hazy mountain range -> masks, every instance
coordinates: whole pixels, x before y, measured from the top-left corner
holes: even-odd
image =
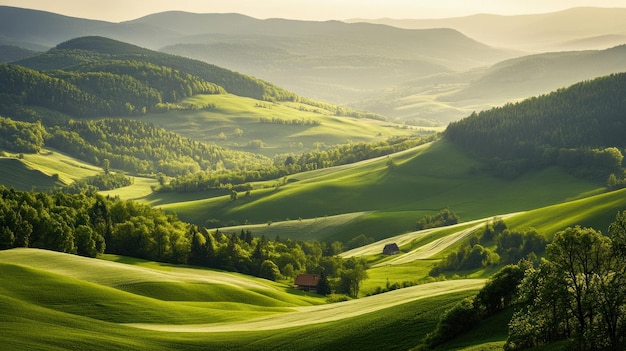
[[[578,81],[625,70],[624,49],[604,50],[626,42],[626,9],[577,8],[554,13],[518,16],[479,15],[437,20],[361,20],[316,22],[280,19],[261,20],[238,14],[197,14],[181,12],[164,12],[121,23],[115,23],[75,18],[39,11],[0,6],[0,45],[12,45],[0,59],[6,62],[32,53],[18,48],[41,51],[76,37],[98,35],[169,53],[197,59],[275,83],[300,95],[371,110],[397,119],[421,123],[425,121],[444,123],[466,116],[470,112],[549,91]]]
[[[463,17],[440,19],[352,19],[345,21],[350,23],[365,22],[383,24],[410,29],[435,28],[453,28],[474,39],[489,45],[527,51],[539,52],[550,51],[596,49],[602,49],[621,44],[626,41],[626,8],[597,8],[585,7],[571,9],[553,13],[509,16],[482,14]]]

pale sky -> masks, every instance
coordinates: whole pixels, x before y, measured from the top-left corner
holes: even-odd
[[[361,18],[410,18],[417,19],[455,17],[481,13],[507,15],[552,12],[574,7],[588,6],[595,7],[617,7],[626,8],[626,0],[98,0],[0,0],[0,5],[37,9],[61,14],[69,16],[117,22],[135,19],[149,14],[173,10],[177,10],[198,13],[240,13],[261,19],[278,17],[291,19],[318,20]]]

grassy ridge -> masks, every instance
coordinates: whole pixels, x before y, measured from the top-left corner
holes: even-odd
[[[333,145],[345,143],[349,141],[360,142],[369,142],[383,140],[391,136],[402,135],[410,135],[413,131],[409,129],[401,129],[399,125],[377,120],[334,116],[335,112],[296,102],[266,102],[230,94],[198,95],[185,99],[182,103],[200,107],[214,106],[208,109],[176,111],[148,115],[140,118],[144,121],[148,120],[168,130],[198,141],[215,143],[224,147],[247,150],[270,156],[282,153],[299,153],[316,148],[317,144]],[[260,118],[275,119],[283,121],[304,121],[305,124],[260,123]],[[264,143],[262,148],[251,149],[246,146],[252,140],[260,140]],[[237,133],[238,128],[244,133]]]
[[[481,281],[464,286],[465,282],[459,280],[456,289],[447,283],[410,289],[376,297],[376,304],[365,300],[356,300],[336,306],[340,312],[334,313],[335,305],[296,307],[300,311],[292,318],[291,307],[268,307],[259,297],[247,303],[227,302],[199,302],[210,290],[210,286],[188,282],[217,273],[229,276],[231,280],[256,285],[268,284],[266,290],[274,291],[276,299],[291,295],[291,300],[310,305],[312,298],[283,293],[276,284],[233,274],[165,265],[144,261],[130,260],[132,265],[92,259],[33,249],[19,249],[0,252],[0,311],[4,317],[0,320],[0,341],[14,349],[81,349],[93,347],[112,349],[251,349],[351,349],[357,343],[361,349],[381,348],[395,338],[392,349],[405,349],[415,346],[434,325],[439,314],[460,298],[474,294]],[[271,319],[264,323],[278,329],[270,331],[244,331],[229,333],[162,333],[123,326],[119,323],[155,323],[175,325],[188,324],[243,323],[247,320],[261,316]],[[276,321],[291,319],[305,324],[292,328],[272,322],[276,316]],[[136,288],[142,284],[151,285],[147,291],[152,297],[126,291]],[[311,312],[312,322],[322,316],[332,317],[326,322],[311,324],[306,317]],[[394,307],[384,307],[398,298],[406,302]],[[165,272],[172,281],[158,281]],[[363,314],[365,305],[377,312]],[[147,282],[138,284],[133,279],[142,279]],[[455,293],[446,293],[447,287],[454,289]],[[107,257],[111,259],[124,259],[119,257]]]
[[[302,232],[303,228],[294,229],[293,237],[305,236],[309,238],[345,240],[362,233],[380,239],[413,230],[416,220],[427,214],[433,214],[447,206],[465,221],[537,208],[581,197],[599,189],[598,184],[575,178],[561,170],[554,168],[527,174],[515,180],[504,180],[475,172],[478,165],[452,144],[443,140],[413,149],[409,152],[355,165],[305,173],[292,176],[287,184],[277,188],[253,190],[251,196],[232,201],[227,197],[216,197],[185,202],[179,195],[172,204],[162,197],[159,206],[177,213],[184,220],[201,224],[208,218],[256,223],[278,222],[287,218],[315,218],[319,221],[325,217],[341,214],[367,212],[365,216],[348,223],[332,233]],[[269,237],[275,237],[270,232],[275,223],[262,232]],[[389,159],[393,159],[394,167],[387,166]]]
[[[34,188],[40,191],[44,191],[72,183],[75,180],[85,177],[92,176],[102,171],[102,169],[57,152],[45,150],[41,153],[35,154],[21,154],[23,157],[19,159],[12,157],[0,157],[0,183],[8,187],[12,187],[18,190],[23,190],[27,191]]]
[[[626,189],[622,189],[615,191],[605,193],[590,197],[536,209],[514,217],[507,221],[510,227],[517,228],[534,227],[545,236],[550,237],[555,233],[568,227],[576,225],[591,227],[606,233],[609,224],[613,222],[618,211],[626,210]]]
[[[21,160],[13,158],[0,157],[0,177],[2,184],[8,187],[12,187],[18,190],[23,190],[27,191],[32,189],[47,190],[64,184],[61,181],[45,173],[38,169],[34,169],[30,167]]]

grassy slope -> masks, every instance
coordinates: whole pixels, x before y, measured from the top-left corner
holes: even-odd
[[[33,168],[21,160],[14,158],[1,157],[0,160],[0,183],[8,187],[12,187],[18,190],[27,190],[35,189],[44,191],[64,184],[50,175],[45,173],[38,169]]]
[[[106,191],[98,192],[105,196],[118,197],[122,199],[139,200],[148,196],[152,193],[152,186],[158,186],[158,181],[152,178],[138,177],[132,177],[134,183],[129,186],[124,187]]]
[[[163,265],[145,261],[131,260],[129,265],[33,249],[18,249],[0,252],[0,309],[2,313],[0,341],[14,349],[80,349],[96,347],[110,349],[267,349],[349,349],[357,345],[362,349],[389,348],[385,345],[395,338],[392,348],[407,349],[417,344],[433,327],[438,315],[460,298],[473,294],[482,282],[461,281],[424,286],[335,305],[296,307],[320,302],[313,298],[284,293],[277,284],[234,274]],[[227,276],[233,284],[264,285],[263,289],[274,291],[276,301],[283,298],[282,306],[268,306],[267,301],[252,289],[240,289],[242,293],[258,296],[247,302],[198,302],[193,299],[206,299],[210,285],[205,282],[216,274]],[[206,325],[241,325],[242,321],[261,316],[271,319],[257,322],[276,330],[263,332],[256,329],[232,333],[162,333],[128,327],[118,323],[155,323],[175,325],[202,323]],[[127,291],[127,286],[138,285],[137,280],[154,285],[160,289],[148,289],[152,297]],[[182,298],[172,300],[162,296],[164,291],[179,292],[183,288],[189,288]],[[283,328],[290,324],[274,324],[290,319],[302,326]],[[190,282],[196,285],[204,284],[206,289],[190,288]],[[179,326],[187,331],[197,327],[193,326]],[[238,295],[227,292],[231,299],[236,300]],[[395,299],[401,304],[394,307]],[[309,320],[320,322],[311,325]],[[287,312],[295,308],[298,312]]]
[[[43,152],[36,154],[23,154],[23,159],[12,158],[0,158],[0,184],[20,190],[29,190],[33,189],[42,190],[48,190],[60,186],[71,183],[75,180],[102,172],[101,168],[88,164],[76,159],[55,151],[43,150]]]
[[[545,236],[550,237],[555,233],[568,227],[578,225],[587,227],[591,227],[606,233],[609,224],[614,221],[618,211],[626,210],[626,189],[622,189],[615,191],[609,192],[586,198],[537,209],[516,216],[507,221],[508,225],[514,228],[521,228],[534,227]]]
[[[59,179],[66,183],[70,183],[78,179],[95,175],[103,172],[102,168],[95,166],[59,152],[45,149],[41,153],[35,154],[24,154],[24,159],[25,163],[34,168],[36,168],[47,174],[59,174]]]
[[[465,221],[546,206],[582,196],[598,189],[596,184],[575,178],[556,168],[530,173],[512,181],[494,178],[472,171],[477,165],[458,149],[444,140],[391,157],[397,165],[393,168],[386,167],[387,158],[348,166],[305,173],[292,176],[288,184],[277,188],[253,190],[251,196],[232,201],[227,197],[215,197],[185,202],[180,195],[175,197],[175,202],[167,203],[167,195],[158,198],[158,206],[177,212],[184,220],[202,224],[209,218],[256,223],[302,218],[315,218],[319,221],[328,216],[351,213],[356,215],[341,226],[321,232],[306,232],[306,222],[300,227],[295,227],[291,237],[342,240],[346,240],[361,233],[380,239],[411,231],[417,219],[447,207],[459,215]],[[255,234],[274,237],[273,231],[279,224],[275,223],[262,229],[257,227]],[[328,226],[335,226],[339,217],[331,217]]]
[[[329,111],[298,103],[290,102],[271,103],[229,94],[222,95],[197,95],[182,102],[199,106],[216,105],[215,109],[204,110],[176,111],[148,115],[140,119],[144,121],[148,120],[164,128],[195,140],[215,143],[221,146],[233,148],[243,148],[252,140],[261,140],[265,145],[263,149],[249,150],[270,156],[291,152],[298,153],[316,148],[314,143],[323,143],[327,145],[343,144],[350,140],[355,142],[383,140],[393,135],[407,135],[411,133],[411,129],[400,129],[398,125],[376,120],[334,116],[334,111]],[[321,122],[319,126],[306,125],[302,126],[259,123],[260,117],[288,120],[311,120]],[[236,128],[244,131],[240,137],[235,132]],[[224,133],[226,139],[219,139],[220,133]]]

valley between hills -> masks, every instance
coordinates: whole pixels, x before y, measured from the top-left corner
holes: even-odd
[[[0,291],[0,342],[11,350],[119,349],[190,350],[562,350],[622,350],[626,343],[626,250],[626,174],[624,166],[626,123],[625,10],[621,9],[579,8],[547,14],[520,16],[481,15],[437,20],[358,19],[326,22],[254,18],[237,14],[158,13],[118,24],[0,5]],[[588,21],[588,29],[570,25],[574,21]],[[515,28],[533,29],[520,34]]]

